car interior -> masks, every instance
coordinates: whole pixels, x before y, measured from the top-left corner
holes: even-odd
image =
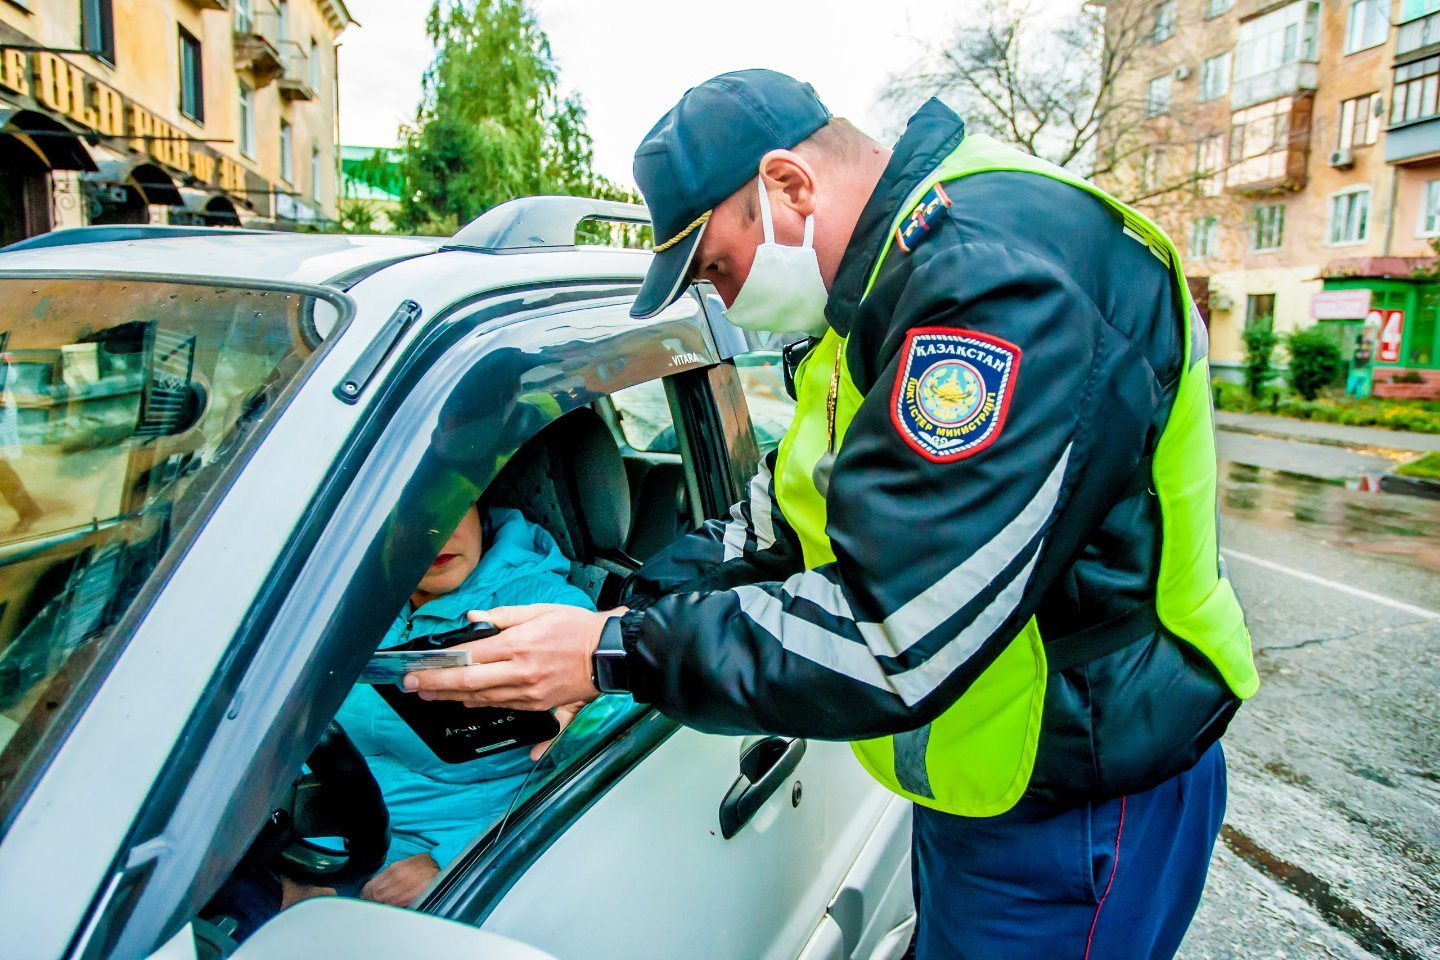
[[[697,524],[699,517],[669,411],[665,388],[658,382],[621,392],[570,412],[542,429],[509,460],[486,490],[485,500],[490,506],[514,508],[550,534],[570,563],[569,582],[583,590],[601,611],[617,604],[625,579],[647,559]],[[203,914],[196,931],[215,957],[228,954],[259,917],[237,927],[236,904],[258,871],[272,871],[304,885],[357,888],[382,864],[388,842],[388,818],[377,785],[338,724],[333,724],[225,887]],[[587,706],[531,773],[512,805],[512,811],[637,711],[628,697],[605,697]],[[476,822],[476,837],[497,833],[503,824]]]

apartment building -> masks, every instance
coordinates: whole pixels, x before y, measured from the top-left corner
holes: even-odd
[[[181,223],[292,228],[336,219],[338,190],[336,38],[352,20],[342,0],[0,0],[0,244],[71,225],[128,223]]]
[[[1404,395],[1440,394],[1440,284],[1422,275],[1437,265],[1433,243],[1440,231],[1440,0],[1110,0],[1106,6],[1111,45],[1130,43],[1129,61],[1115,88],[1115,109],[1102,138],[1101,154],[1116,159],[1097,180],[1143,209],[1163,226],[1185,254],[1193,291],[1210,325],[1213,359],[1219,375],[1239,364],[1245,327],[1265,323],[1282,333],[1320,322],[1349,355],[1361,335],[1373,342],[1375,394]]]

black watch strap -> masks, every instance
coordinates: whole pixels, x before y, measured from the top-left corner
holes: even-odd
[[[608,619],[602,631],[599,643],[592,657],[592,683],[601,694],[630,692],[628,669],[620,616],[613,616]]]

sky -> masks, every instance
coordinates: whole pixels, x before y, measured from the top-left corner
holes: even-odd
[[[736,0],[702,6],[690,0],[530,0],[540,26],[549,36],[563,91],[580,93],[587,108],[597,171],[617,182],[632,186],[631,154],[650,127],[688,88],[722,72],[751,67],[770,67],[812,83],[834,115],[847,117],[869,133],[888,140],[898,133],[904,118],[879,100],[887,78],[911,68],[929,45],[944,44],[967,3],[950,0],[889,0],[862,4],[857,0]],[[346,0],[359,25],[349,27],[341,37],[340,64],[341,143],[370,146],[395,146],[398,125],[414,117],[422,74],[432,55],[422,27],[429,0]],[[723,10],[723,14],[702,20],[699,10]]]

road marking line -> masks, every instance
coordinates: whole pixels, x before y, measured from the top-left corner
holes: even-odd
[[[1220,551],[1226,557],[1255,565],[1370,601],[1371,602],[1429,620],[1440,620],[1440,612],[1431,610],[1321,577],[1255,556],[1226,548]]]

